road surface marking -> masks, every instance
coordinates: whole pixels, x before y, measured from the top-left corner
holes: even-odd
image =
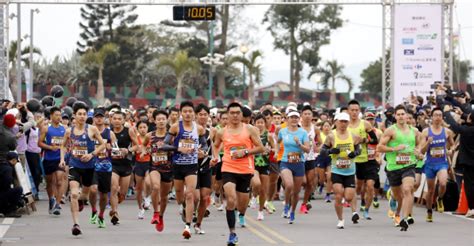
[[[277,242],[270,238],[265,235],[259,231],[255,228],[248,224],[247,223],[246,228],[250,231],[262,239],[271,244],[277,244]]]
[[[250,217],[246,215],[246,219],[253,224],[261,228],[268,233],[277,238],[283,242],[289,244],[291,244],[295,242],[293,242],[287,238],[278,233],[266,226],[262,223],[256,221]]]
[[[13,218],[5,218],[2,223],[3,225],[7,225],[9,226],[4,226],[0,227],[0,239],[2,239],[10,227],[10,225],[12,225],[15,219]]]

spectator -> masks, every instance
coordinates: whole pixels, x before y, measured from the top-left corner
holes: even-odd
[[[13,187],[13,179],[14,181],[13,172],[13,166],[19,161],[18,156],[15,152],[9,152],[6,156],[6,162],[0,162],[0,213],[2,213],[7,217],[21,217],[21,214],[19,214],[15,211],[20,207],[22,207],[24,203],[22,198],[23,190],[21,187]]]

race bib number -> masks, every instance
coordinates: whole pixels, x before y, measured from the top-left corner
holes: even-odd
[[[350,167],[352,163],[353,162],[349,159],[342,159],[340,158],[336,160],[336,167],[339,169],[345,169],[350,168]]]
[[[369,160],[373,160],[375,159],[375,155],[376,151],[374,148],[368,148],[367,150],[368,154],[368,158]]]
[[[232,147],[229,152],[230,155],[232,159],[236,159],[238,158],[234,157],[234,153],[237,151],[246,149],[245,146],[235,146],[237,147]]]
[[[63,142],[63,137],[55,137],[53,136],[51,140],[51,144],[54,146],[61,146]]]
[[[444,147],[434,147],[430,149],[430,155],[434,158],[440,158],[444,157],[445,153],[445,151]]]
[[[152,154],[152,161],[154,165],[156,165],[165,164],[168,160],[168,154],[165,152],[157,152]]]
[[[120,149],[112,149],[111,153],[111,157],[114,159],[121,159],[123,158]]]
[[[80,158],[85,155],[88,154],[87,146],[75,146],[72,150],[72,155],[77,158]]]
[[[406,165],[411,163],[411,158],[409,153],[398,153],[396,157],[396,164],[401,165]]]
[[[288,162],[291,163],[297,163],[301,162],[300,159],[300,153],[298,152],[289,152],[288,155]]]
[[[181,148],[194,149],[196,148],[196,144],[195,144],[194,140],[190,139],[181,139],[179,142],[178,147]]]

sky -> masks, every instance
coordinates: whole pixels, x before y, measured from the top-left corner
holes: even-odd
[[[322,47],[320,53],[323,61],[336,59],[345,66],[344,73],[353,79],[357,91],[360,84],[360,72],[372,62],[382,56],[382,9],[380,5],[344,5],[341,17],[344,21],[343,27],[332,32],[330,44]],[[30,10],[38,8],[40,12],[34,15],[34,46],[40,47],[44,58],[51,59],[57,55],[68,56],[75,50],[80,31],[78,24],[81,20],[79,9],[82,5],[39,5],[23,4],[21,8],[22,19],[21,30],[21,35],[30,34]],[[264,73],[262,85],[268,85],[278,81],[289,81],[289,57],[279,50],[274,50],[272,44],[273,40],[271,35],[260,22],[269,6],[247,6],[244,14],[258,26],[259,30],[252,34],[259,42],[249,47],[251,51],[257,49],[261,50],[264,56],[261,62],[264,69]],[[469,59],[473,65],[474,53],[474,0],[456,0],[454,11],[454,30],[460,33],[460,59]],[[156,24],[165,19],[172,19],[172,6],[138,6],[136,12],[139,16],[137,22],[139,24]],[[308,68],[304,68],[302,75],[301,87],[316,89],[316,83],[306,78],[308,73]],[[10,41],[17,39],[17,19],[15,18],[10,21],[9,35]],[[337,85],[338,91],[347,91],[347,86],[342,82]],[[18,8],[14,5],[10,5],[10,13],[16,13]],[[26,39],[24,45],[29,45],[30,40]],[[240,54],[237,50],[229,53]],[[239,42],[245,43],[245,39]]]

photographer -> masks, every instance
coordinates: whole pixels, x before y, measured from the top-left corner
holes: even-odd
[[[455,133],[460,135],[460,147],[457,162],[458,165],[463,167],[463,174],[465,191],[468,202],[469,211],[466,215],[466,217],[474,218],[474,123],[474,113],[472,110],[472,105],[466,102],[469,100],[469,95],[460,93],[455,94],[447,92],[445,101],[437,96],[438,105],[443,105],[444,118],[450,129]],[[461,119],[466,122],[462,125],[457,123],[453,116],[456,114],[461,114]],[[460,106],[456,109],[456,111],[451,104]]]
[[[2,213],[7,217],[21,217],[21,214],[16,213],[16,210],[24,205],[22,197],[23,191],[21,187],[13,187],[14,173],[14,167],[18,160],[18,155],[14,152],[9,152],[6,156],[6,162],[0,163],[0,201],[2,201],[0,204],[0,213]]]

